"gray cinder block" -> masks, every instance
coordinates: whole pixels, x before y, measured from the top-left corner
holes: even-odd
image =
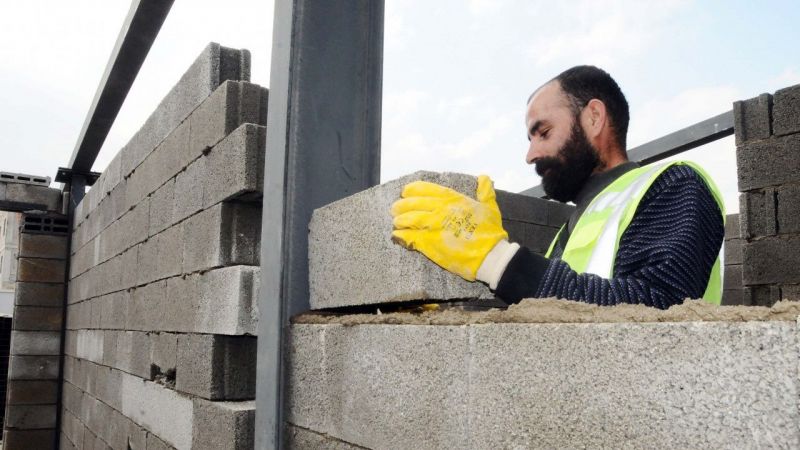
[[[255,398],[255,383],[256,338],[247,336],[234,336],[190,334],[179,335],[177,357],[176,386],[177,390],[211,400],[246,400]]]
[[[146,437],[146,446],[147,450],[171,450],[173,447],[167,444],[152,433],[148,433]]]
[[[432,448],[581,448],[586,446],[685,448],[797,447],[800,443],[797,401],[798,330],[794,321],[714,322],[589,324],[515,324],[495,323],[454,326],[376,325],[291,325],[293,351],[290,356],[289,423],[368,448],[428,446]]]
[[[34,258],[26,258],[20,257],[18,260],[17,277],[17,281],[34,282],[63,283],[65,280],[65,260],[58,260]]]
[[[777,223],[777,234],[800,233],[800,215],[797,214],[800,212],[800,186],[796,185],[783,186],[776,190],[777,196],[775,200],[776,205]]]
[[[12,329],[17,330],[44,331],[60,331],[64,314],[62,307],[54,307],[18,306],[14,308],[14,314],[12,324]]]
[[[259,257],[261,222],[261,209],[256,205],[237,203],[220,203],[189,218],[183,225],[184,235],[182,252],[183,258],[183,272],[189,273],[214,267],[236,265],[257,265]]]
[[[772,133],[772,108],[773,100],[771,94],[762,94],[757,97],[742,101],[738,101],[733,103],[734,119],[735,141],[737,145],[743,144],[749,141],[759,140],[769,138]]]
[[[10,355],[30,355],[34,356],[47,355],[60,355],[61,335],[59,331],[19,331],[15,330],[11,332]]]
[[[741,263],[736,265],[725,265],[724,271],[723,286],[723,290],[733,290],[742,289],[743,286],[742,281],[742,267]]]
[[[54,447],[56,440],[56,429],[50,429],[24,430],[18,429],[6,429],[3,434],[3,444],[5,449],[45,449]]]
[[[53,405],[15,405],[11,408],[8,408],[5,418],[5,428],[31,429],[51,429],[55,427],[57,407],[54,403]]]
[[[121,377],[120,389],[122,397],[122,414],[141,426],[159,436],[162,440],[178,449],[189,449],[192,443],[193,417],[193,408],[192,401],[172,390],[155,383],[143,380],[135,376],[123,373]]]
[[[196,109],[189,118],[190,124],[190,158],[198,156],[214,146],[243,123],[250,123],[260,125],[266,125],[266,117],[268,98],[267,90],[251,83],[228,81],[223,84]]]
[[[19,237],[19,247],[18,256],[23,257],[61,259],[66,259],[67,255],[67,247],[68,237],[59,235],[32,234],[23,232]]]
[[[41,381],[43,380],[12,380],[7,386],[6,405],[12,405],[35,404],[53,404],[57,403],[58,397],[58,382],[55,380]]]
[[[362,448],[331,437],[302,428],[287,424],[285,430],[285,446],[289,449],[316,449],[339,450],[356,450]]]
[[[391,240],[392,229],[391,204],[400,197],[403,186],[411,181],[422,180],[441,184],[474,198],[477,185],[476,177],[451,173],[418,172],[360,192],[313,211],[309,229],[309,260],[310,306],[314,309],[415,300],[429,300],[484,298],[494,298],[487,286],[478,282],[469,282],[440,268],[420,253],[408,250]]]
[[[244,124],[235,130],[212,148],[206,157],[206,177],[203,183],[204,187],[204,207],[207,208],[219,202],[247,195],[251,197],[261,194],[263,184],[264,154],[266,139],[266,127],[250,124]]]
[[[200,399],[194,399],[194,406],[192,448],[199,448],[227,450],[242,450],[254,448],[255,401],[241,402],[211,402]]]
[[[800,84],[782,89],[775,92],[773,112],[773,127],[775,135],[781,135],[800,132]]]
[[[75,413],[79,411],[81,407],[83,392],[73,384],[70,382],[64,382],[62,388],[62,404],[69,412]]]
[[[16,183],[12,183],[0,182],[4,189],[0,191],[0,203],[4,203],[4,209],[16,209],[31,210],[36,209],[46,211],[61,212],[61,193],[59,189],[36,185]]]
[[[70,411],[63,411],[62,417],[62,439],[61,444],[62,448],[82,448],[83,436],[85,427],[78,418],[77,415]],[[64,442],[63,437],[66,437],[71,446],[67,447]],[[75,442],[80,443],[80,447],[76,446]]]
[[[742,248],[744,240],[740,239],[729,239],[724,241],[724,265],[731,265],[742,264]]]
[[[745,243],[743,249],[743,285],[755,285],[777,283],[794,283],[800,280],[800,236],[791,236],[786,238],[766,238]]]
[[[63,305],[64,291],[64,286],[62,282],[54,283],[20,282],[16,282],[15,299],[15,306],[31,306],[60,307]]]
[[[798,181],[800,177],[800,150],[800,134],[794,134],[786,136],[774,137],[766,140],[737,145],[737,167],[739,192]]]
[[[175,181],[174,194],[173,221],[177,222],[201,210],[203,205],[203,180],[205,180],[205,158],[199,158],[190,164],[185,170],[177,175]]]
[[[162,231],[173,224],[174,195],[175,179],[170,179],[153,194],[150,201],[149,235],[152,236]]]
[[[772,188],[742,193],[740,195],[740,225],[742,238],[749,239],[757,237],[771,236],[776,233],[775,194]]]
[[[741,238],[740,221],[740,214],[736,213],[737,214],[727,214],[725,222],[725,239]]]
[[[150,333],[151,344],[151,362],[157,372],[163,376],[169,376],[168,372],[172,372],[173,379],[176,368],[178,359],[177,355],[178,349],[178,335],[171,333]]]
[[[182,270],[184,243],[184,226],[172,226],[151,239],[156,241],[158,248],[158,255],[157,260],[153,262],[156,268],[156,279],[165,278],[181,274]]]

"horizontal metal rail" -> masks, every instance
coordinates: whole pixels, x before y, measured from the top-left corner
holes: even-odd
[[[175,0],[133,0],[91,105],[69,162],[68,168],[85,172],[90,171],[104,142],[141,67]]]
[[[649,164],[729,136],[734,134],[734,116],[731,110],[641,145],[628,150],[628,159],[643,164]],[[537,197],[546,197],[541,184],[523,191],[519,194]]]

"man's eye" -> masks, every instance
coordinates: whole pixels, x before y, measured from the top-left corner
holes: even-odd
[[[549,130],[545,130],[540,133],[540,138],[544,139],[545,138],[548,136],[549,132]]]

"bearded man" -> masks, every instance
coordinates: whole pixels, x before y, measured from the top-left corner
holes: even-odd
[[[577,208],[554,240],[544,257],[507,240],[489,177],[479,176],[477,201],[430,182],[412,182],[404,188],[401,199],[392,206],[395,240],[408,248],[418,250],[440,266],[469,280],[483,281],[507,304],[526,298],[555,297],[603,305],[638,303],[665,309],[688,298],[701,298],[719,305],[721,294],[719,253],[724,237],[724,208],[721,194],[706,173],[693,162],[674,162],[642,166],[627,159],[626,138],[629,119],[628,103],[618,85],[607,72],[592,66],[577,66],[565,71],[536,90],[529,98],[525,120],[529,144],[526,161],[535,164],[546,194],[555,201],[574,202]]]

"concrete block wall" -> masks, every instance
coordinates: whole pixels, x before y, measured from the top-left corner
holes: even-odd
[[[266,114],[268,90],[249,82],[249,53],[212,44],[205,49],[140,130],[118,154],[78,206],[73,229],[66,330],[61,439],[61,448],[188,448],[229,449],[252,448],[253,437],[258,273]]]
[[[291,338],[287,438],[294,448],[671,448],[797,448],[800,444],[798,400],[798,346],[800,333],[796,321],[737,322],[589,323],[506,323],[487,320],[460,323],[450,315],[449,325],[403,324],[402,317],[393,322],[362,324],[353,316],[347,324],[295,323],[291,328]],[[549,314],[558,308],[547,304]]]
[[[17,278],[12,325],[3,439],[3,447],[10,450],[31,448],[44,449],[57,449],[58,407],[61,369],[62,331],[64,314],[65,270],[68,253],[68,228],[64,225],[57,226],[59,231],[52,231],[53,226],[43,224],[55,221],[66,224],[66,217],[50,216],[33,213],[23,213],[21,223]]]
[[[476,298],[485,299],[494,298],[488,288],[480,282],[468,282],[441,269],[420,253],[408,251],[391,240],[392,218],[389,212],[392,203],[399,198],[403,186],[411,181],[422,180],[438,183],[474,198],[477,185],[476,177],[455,173],[417,172],[363,191],[314,211],[309,228],[310,299],[312,309],[400,302],[412,300],[456,300]],[[574,208],[560,203],[501,191],[497,191],[497,199],[510,240],[524,245],[541,254],[545,253],[552,239]]]
[[[734,107],[737,153],[737,167],[740,196],[740,221],[743,244],[742,262],[743,304],[770,305],[781,299],[800,300],[800,84],[777,91],[735,103]]]

